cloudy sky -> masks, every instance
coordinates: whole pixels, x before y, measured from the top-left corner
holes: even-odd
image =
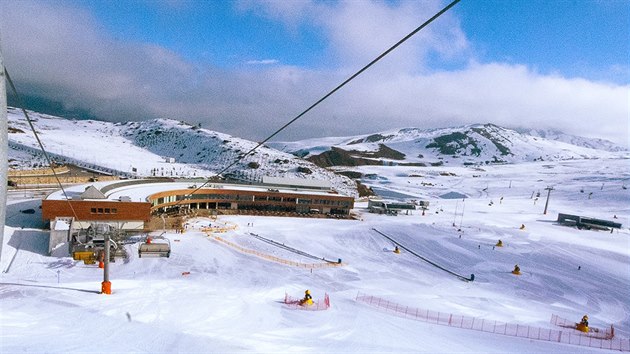
[[[344,1],[279,0],[275,1],[220,1],[152,0],[104,1],[100,0],[0,1],[0,45],[5,63],[19,90],[33,106],[114,121],[172,118],[260,142],[442,8],[448,2],[434,0]],[[315,137],[355,135],[405,127],[430,128],[489,122],[508,127],[551,128],[578,135],[603,138],[629,146],[630,74],[630,3],[622,0],[462,0],[459,4],[280,134],[275,140],[292,140]]]

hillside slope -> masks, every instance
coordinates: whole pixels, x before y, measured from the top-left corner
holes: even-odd
[[[305,140],[294,142],[280,142],[270,145],[310,160],[321,166],[395,165],[427,166],[447,163],[457,165],[483,165],[497,163],[513,163],[537,161],[554,161],[576,159],[611,158],[628,155],[628,151],[605,140],[576,137],[556,132],[533,131],[538,133],[527,134],[490,124],[424,130],[416,128],[408,128],[360,136]]]
[[[73,163],[83,167],[130,177],[209,177],[235,161],[237,157],[254,147],[257,143],[173,120],[161,119],[139,122],[115,123],[91,120],[72,120],[31,112],[36,128],[45,147],[56,161]],[[327,180],[331,182],[334,188],[345,194],[356,195],[356,186],[353,181],[289,154],[263,146],[225,172],[223,176],[248,182],[260,182],[263,176]],[[8,116],[9,126],[9,161],[12,168],[38,167],[44,163],[33,135],[23,115],[15,109],[10,108]]]

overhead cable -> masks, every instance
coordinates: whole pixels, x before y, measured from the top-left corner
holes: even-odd
[[[461,0],[454,0],[441,10],[422,24],[378,56],[354,74],[352,75],[336,87],[288,122],[274,132],[269,136],[260,142],[246,153],[238,156],[236,160],[216,173],[216,176],[220,176],[252,153],[264,144],[296,121],[347,84],[402,44],[439,17],[456,5]],[[186,197],[191,195],[202,188],[210,182],[209,179],[192,191],[184,196],[184,198],[176,203],[175,206],[184,201]]]
[[[49,166],[52,171],[53,175],[63,194],[74,216],[75,220],[79,220],[70,200],[54,168],[52,161],[49,156],[44,147],[34,126],[32,121],[22,103],[21,98],[5,66],[4,71],[8,83],[14,93],[16,100],[18,105],[22,111],[31,129],[42,152]]]

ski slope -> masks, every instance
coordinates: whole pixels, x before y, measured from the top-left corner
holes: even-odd
[[[587,313],[592,326],[603,328],[614,324],[616,337],[630,338],[630,191],[623,188],[630,178],[627,160],[577,160],[487,167],[484,171],[466,168],[364,167],[380,177],[365,183],[432,202],[424,217],[419,210],[410,215],[388,216],[367,213],[365,201],[356,204],[357,221],[249,216],[220,216],[217,220],[191,219],[184,234],[166,233],[172,244],[171,258],[137,258],[137,244],[127,245],[131,258],[111,264],[112,295],[99,295],[102,270],[65,258],[47,257],[47,232],[42,230],[39,201],[21,193],[10,197],[0,269],[0,353],[27,352],[148,352],[385,353],[604,353],[608,350],[525,339],[437,325],[392,315],[355,300],[358,293],[376,296],[402,305],[496,321],[547,328],[552,314],[577,321]],[[256,239],[250,232],[325,259],[342,259],[342,266],[313,269],[291,266],[242,252],[208,237],[203,228],[214,223],[236,225],[235,229],[219,235],[240,247],[299,263],[317,263],[312,259]],[[558,211],[613,220],[623,224],[623,229],[610,232],[579,230],[555,224]],[[293,311],[282,304],[285,293],[298,298],[309,288],[315,299],[330,295],[331,308],[325,311]],[[394,244],[371,229],[376,228],[426,258],[461,275],[475,274],[474,282],[463,281],[403,251],[393,254]],[[447,190],[468,194],[466,200],[439,199]],[[553,184],[548,213],[543,215],[545,189]],[[518,277],[509,273],[517,263],[524,274]],[[537,202],[531,195],[539,190],[543,193]],[[35,215],[19,212],[34,207]],[[505,247],[493,247],[500,238]]]

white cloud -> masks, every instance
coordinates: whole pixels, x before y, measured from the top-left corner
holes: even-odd
[[[274,59],[265,59],[261,60],[250,60],[246,62],[246,64],[251,65],[269,65],[278,64],[279,62],[278,60]]]
[[[293,8],[280,11],[286,2],[273,3],[287,22],[300,23],[307,20],[302,10],[308,7],[312,21],[323,27],[330,40],[330,49],[341,58],[339,67],[328,70],[317,70],[281,65],[275,59],[252,61],[251,65],[236,71],[188,62],[172,51],[152,44],[118,42],[99,29],[97,20],[84,10],[46,2],[20,2],[4,7],[0,17],[3,51],[6,64],[19,89],[64,102],[67,106],[87,109],[97,116],[120,121],[164,117],[203,123],[204,127],[255,140],[261,140],[302,111],[436,11],[433,2],[404,2],[397,6],[369,2],[314,3],[300,2]],[[499,125],[556,128],[571,134],[605,138],[628,146],[629,86],[540,74],[526,66],[500,63],[477,63],[472,59],[469,46],[455,18],[448,16],[435,22],[424,35],[406,43],[391,57],[379,63],[308,114],[277,138],[286,140],[311,137],[367,133],[399,127],[429,128],[463,124],[492,122]],[[458,71],[430,71],[426,64],[426,55],[437,52],[447,60],[449,56],[469,58],[470,64]]]

